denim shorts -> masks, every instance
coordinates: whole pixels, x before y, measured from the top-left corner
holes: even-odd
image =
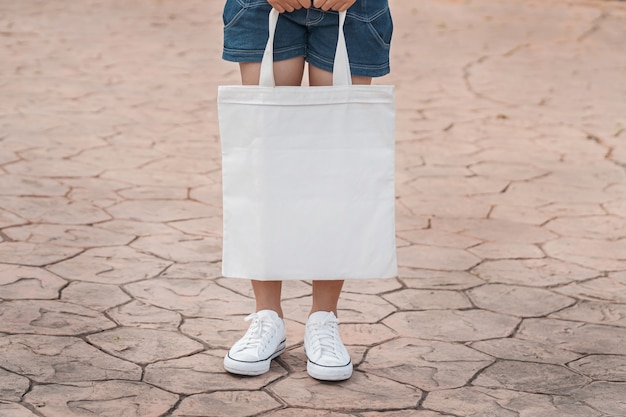
[[[348,10],[344,29],[352,76],[377,77],[389,73],[389,54],[393,28],[393,24],[387,0],[357,0],[355,4]],[[281,14],[277,25],[274,48],[274,60],[278,61],[303,56],[313,66],[332,72],[338,33],[338,13],[334,11],[325,12],[312,7]],[[227,0],[223,11],[224,31],[223,59],[235,62],[261,62],[268,35],[268,18],[271,7],[266,0]]]

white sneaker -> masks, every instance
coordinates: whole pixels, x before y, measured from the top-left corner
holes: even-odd
[[[348,379],[352,374],[353,366],[348,352],[341,340],[338,329],[338,325],[339,321],[332,312],[319,311],[312,314],[307,321],[305,333],[304,344],[305,351],[307,358],[307,371],[310,376],[318,380],[333,381],[338,381]]]
[[[246,321],[253,320],[244,336],[233,345],[224,359],[224,366],[225,370],[234,374],[245,375],[260,375],[269,371],[271,360],[283,353],[285,351],[286,343],[284,322],[275,311],[269,310],[263,310],[246,316]]]

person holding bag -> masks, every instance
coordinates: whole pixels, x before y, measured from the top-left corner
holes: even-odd
[[[224,368],[232,374],[259,375],[269,371],[271,360],[283,353],[286,345],[281,298],[282,281],[288,279],[310,279],[312,283],[312,306],[306,326],[304,344],[309,375],[319,380],[337,381],[351,378],[353,367],[349,354],[339,336],[337,306],[345,278],[391,278],[397,274],[393,217],[393,109],[393,89],[387,86],[371,86],[371,79],[389,73],[389,50],[393,27],[387,0],[225,0],[223,59],[239,63],[242,87],[220,87],[218,106],[222,141],[224,196],[224,277],[250,278],[256,301],[256,311],[245,319],[252,322],[243,337],[235,343],[224,358]],[[299,125],[307,141],[301,141],[288,134],[273,134],[262,123],[273,125]],[[305,119],[302,108],[308,105],[323,109],[322,118]],[[323,130],[326,123],[346,125],[347,133]],[[301,87],[306,62],[310,87]],[[335,145],[334,136],[343,138],[351,135],[356,139]],[[367,123],[347,121],[354,112]],[[252,110],[255,105],[269,107],[268,114]],[[314,86],[308,104],[299,101]],[[385,113],[386,122],[374,122],[379,113]],[[353,172],[343,169],[345,165],[355,166]],[[315,149],[314,146],[327,146],[333,149]],[[266,141],[277,148],[264,148]]]

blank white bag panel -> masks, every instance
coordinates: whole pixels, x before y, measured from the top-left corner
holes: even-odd
[[[262,280],[379,278],[396,276],[397,272],[394,217],[394,97],[393,86],[338,85],[337,81],[333,87],[220,86],[218,94],[218,104],[222,152],[224,225],[223,236],[223,276]]]

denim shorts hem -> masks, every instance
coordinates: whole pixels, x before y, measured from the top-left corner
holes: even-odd
[[[227,61],[240,63],[245,62],[261,62],[264,54],[264,50],[240,50],[228,48],[223,48],[222,59]],[[274,61],[280,61],[285,60],[301,56],[305,56],[306,47],[304,45],[298,46],[280,49],[274,51]]]
[[[222,59],[227,61],[239,63],[250,62],[261,62],[264,51],[251,51],[223,49]],[[365,77],[381,77],[390,73],[390,66],[388,62],[377,66],[367,65],[362,65],[351,63],[351,75]],[[308,53],[306,57],[307,62],[312,65],[325,71],[333,72],[333,62],[314,54]],[[274,55],[274,61],[280,61],[293,58],[300,56],[305,56],[305,50],[302,46],[301,48],[291,48],[281,51],[276,51]]]
[[[350,62],[351,76],[372,77],[380,77],[389,74],[390,70],[390,66],[388,62],[381,65],[360,65]],[[308,63],[325,71],[332,72],[333,70],[333,62],[325,58],[310,52],[309,52],[306,58]]]

